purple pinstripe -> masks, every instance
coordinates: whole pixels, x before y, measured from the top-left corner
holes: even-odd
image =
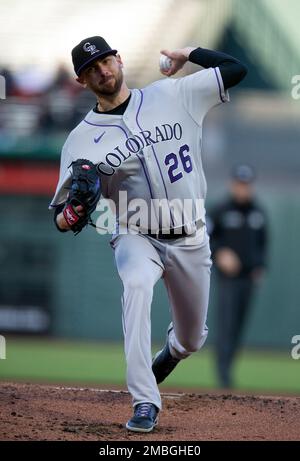
[[[164,181],[162,173],[153,145],[151,145],[152,150],[158,167],[163,184],[165,192],[166,197],[169,203],[169,199],[166,186]],[[143,94],[142,90],[139,89],[139,91],[141,95],[141,100],[136,116],[136,121],[137,125],[142,132],[143,130],[138,121],[138,117],[143,101]],[[169,209],[171,218],[173,226],[174,226],[174,221],[170,208]]]
[[[125,135],[128,140],[129,135],[128,137],[128,135],[126,131],[127,130],[123,130],[125,129],[119,125],[113,125],[109,124],[111,125],[103,124],[97,124],[90,122],[85,119],[83,121],[88,124],[93,126],[106,127],[115,127],[121,129]]]
[[[221,85],[219,79],[218,73],[217,72],[215,67],[214,70],[218,84],[219,89],[219,93],[221,102],[225,103],[226,101],[227,100],[223,99],[222,94]]]
[[[113,124],[105,125],[107,124],[97,124],[89,122],[85,119],[83,121],[88,124],[93,126],[106,127],[115,127],[121,129],[125,135],[128,140],[129,136],[122,126]],[[141,164],[147,181],[151,197],[152,198],[154,198],[153,195],[149,179],[143,163],[141,158],[137,155],[137,157],[139,160]]]

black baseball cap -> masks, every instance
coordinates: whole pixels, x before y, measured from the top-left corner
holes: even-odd
[[[75,73],[79,76],[81,71],[89,65],[93,60],[100,58],[104,58],[109,55],[113,55],[117,54],[117,50],[111,48],[105,40],[105,39],[99,36],[93,36],[82,40],[81,42],[72,49],[72,59]]]
[[[240,182],[249,184],[253,182],[255,178],[255,174],[253,168],[250,166],[246,164],[242,164],[234,167],[232,171],[232,179],[233,179]]]

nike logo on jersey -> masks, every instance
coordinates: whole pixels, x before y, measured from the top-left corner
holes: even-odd
[[[98,138],[94,138],[94,142],[97,143],[99,142],[105,133],[104,131]]]

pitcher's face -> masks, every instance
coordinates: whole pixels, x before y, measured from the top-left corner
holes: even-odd
[[[110,55],[103,58],[95,59],[87,68],[83,70],[77,81],[95,93],[99,97],[108,95],[113,96],[118,94],[121,88],[124,78],[122,69],[123,65],[120,56]]]

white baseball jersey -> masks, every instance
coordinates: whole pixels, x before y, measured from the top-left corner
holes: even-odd
[[[128,202],[142,199],[148,203],[153,212],[152,216],[151,229],[157,230],[164,227],[165,217],[160,215],[159,207],[153,206],[157,199],[164,199],[168,204],[163,213],[167,213],[170,227],[180,227],[184,224],[189,234],[195,232],[195,222],[199,220],[205,222],[204,200],[206,195],[206,183],[201,160],[202,134],[202,122],[209,109],[216,105],[229,100],[228,91],[225,92],[219,67],[202,70],[184,78],[175,79],[165,78],[151,84],[143,89],[132,89],[129,103],[123,115],[101,114],[91,110],[67,138],[62,151],[59,181],[55,195],[51,203],[50,209],[66,201],[68,191],[67,187],[71,176],[69,167],[71,162],[79,158],[88,159],[97,164],[100,176],[103,196],[113,200],[116,206],[116,234],[128,220],[128,212],[119,202],[119,191],[126,191]],[[182,224],[182,218],[171,205],[172,201],[188,199],[192,205],[189,215]],[[141,228],[150,228],[150,225],[141,223]]]

